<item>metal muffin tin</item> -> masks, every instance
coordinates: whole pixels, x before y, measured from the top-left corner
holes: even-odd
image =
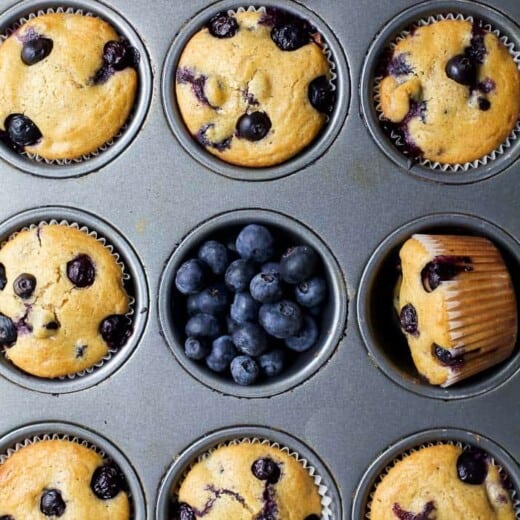
[[[406,163],[386,156],[384,137],[366,129],[367,110],[364,80],[376,37],[409,7],[422,12],[424,6],[411,0],[320,0],[267,2],[308,16],[324,34],[333,51],[342,93],[325,135],[294,161],[273,169],[245,170],[218,163],[186,140],[174,111],[164,104],[171,68],[195,16],[201,20],[220,9],[250,5],[227,1],[211,5],[201,0],[185,2],[126,0],[4,1],[1,13],[30,12],[45,6],[81,6],[110,20],[123,34],[135,34],[144,47],[140,91],[149,91],[138,112],[143,114],[134,136],[121,139],[123,151],[78,164],[78,168],[33,164],[2,151],[0,213],[3,232],[12,233],[11,222],[27,222],[26,215],[48,220],[47,206],[66,213],[55,217],[81,220],[112,242],[137,275],[144,299],[136,298],[141,331],[117,368],[85,386],[74,388],[75,380],[33,385],[11,378],[3,367],[0,380],[1,403],[0,437],[27,424],[42,422],[71,422],[108,439],[131,462],[144,491],[143,508],[135,510],[137,519],[154,519],[161,483],[174,459],[210,432],[234,427],[237,436],[243,436],[243,425],[253,425],[286,435],[288,447],[297,450],[300,442],[315,454],[338,489],[340,520],[361,520],[358,506],[353,510],[353,498],[359,485],[371,485],[363,476],[381,452],[399,440],[421,431],[443,428],[473,432],[494,442],[510,455],[503,463],[517,486],[520,478],[519,346],[510,361],[462,386],[440,391],[417,384],[406,360],[397,373],[388,356],[396,331],[386,336],[376,316],[367,314],[367,299],[379,297],[370,277],[387,260],[407,232],[427,228],[450,228],[491,237],[504,253],[510,266],[518,267],[520,220],[518,210],[520,165],[516,151],[500,159],[496,171],[410,175]],[[339,267],[344,297],[349,296],[348,316],[329,353],[299,381],[255,399],[204,384],[184,370],[160,324],[160,282],[177,247],[195,229],[218,215],[256,207],[287,216],[301,224],[302,234],[327,246],[319,253],[330,254]],[[520,3],[507,0],[480,2],[427,2],[428,10],[471,12],[486,18],[490,9],[508,23],[499,27],[515,42],[519,40]],[[12,22],[12,15],[0,14],[0,23]]]

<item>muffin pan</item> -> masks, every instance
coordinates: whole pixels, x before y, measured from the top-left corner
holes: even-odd
[[[387,137],[367,128],[373,115],[366,88],[373,69],[374,49],[414,19],[435,12],[462,12],[487,18],[516,43],[520,37],[520,3],[498,0],[489,5],[461,0],[422,3],[406,0],[296,2],[285,0],[265,2],[307,16],[325,36],[337,68],[338,102],[326,130],[314,145],[294,159],[272,169],[249,170],[224,164],[195,147],[179,121],[170,86],[172,68],[188,35],[212,12],[248,6],[227,0],[210,6],[201,0],[183,3],[160,0],[146,4],[141,0],[73,0],[55,3],[40,0],[6,1],[0,14],[1,30],[29,12],[58,7],[88,10],[107,18],[142,51],[141,92],[130,127],[112,148],[91,160],[67,166],[41,164],[2,150],[0,165],[3,187],[0,193],[0,239],[29,224],[54,219],[81,223],[105,237],[120,254],[134,285],[136,327],[130,342],[104,366],[85,377],[61,381],[38,380],[14,372],[1,360],[0,394],[2,398],[0,437],[31,423],[69,421],[110,440],[133,466],[145,496],[134,514],[136,519],[164,518],[164,496],[175,481],[173,463],[179,456],[191,458],[215,441],[210,432],[239,430],[242,436],[258,435],[300,451],[322,469],[335,493],[337,520],[362,518],[355,493],[367,469],[389,445],[420,431],[445,429],[462,430],[463,440],[487,438],[510,456],[501,458],[515,485],[519,486],[520,409],[517,405],[520,386],[519,346],[509,361],[460,385],[441,390],[419,383],[407,357],[398,353],[406,342],[391,324],[392,301],[382,301],[393,281],[392,260],[400,243],[417,230],[450,230],[489,237],[502,251],[511,270],[518,271],[520,224],[518,216],[518,148],[516,144],[497,160],[467,172],[410,171],[403,157],[389,157]],[[329,273],[332,298],[324,317],[327,327],[318,356],[271,387],[243,389],[190,369],[177,357],[176,316],[169,304],[172,274],[179,259],[211,231],[255,220],[277,224],[317,248]],[[519,301],[518,274],[512,273]],[[90,441],[86,434],[66,431]]]

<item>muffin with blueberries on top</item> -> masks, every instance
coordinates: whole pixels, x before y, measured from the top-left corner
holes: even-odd
[[[323,128],[334,107],[334,90],[331,84],[330,65],[324,52],[322,38],[306,20],[280,9],[268,8],[264,10],[230,13],[218,13],[198,32],[189,41],[183,51],[176,70],[176,98],[183,120],[191,134],[206,150],[224,161],[238,165],[256,167],[272,166],[291,158],[310,144]]]

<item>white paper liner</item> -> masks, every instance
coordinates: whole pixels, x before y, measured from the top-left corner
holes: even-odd
[[[461,164],[449,164],[432,161],[428,159],[418,159],[418,164],[433,170],[439,170],[445,172],[449,172],[466,171],[486,165],[506,152],[506,151],[518,137],[520,133],[520,117],[510,135],[496,149],[479,159]],[[474,19],[472,16],[466,16],[459,14],[447,13],[449,14],[441,14],[418,20],[407,30],[403,30],[388,47],[393,50],[399,42],[406,38],[411,32],[415,28],[429,25],[439,21],[448,20],[456,20],[467,21],[473,23]],[[507,36],[502,34],[489,23],[484,23],[483,28],[487,32],[495,34],[501,42],[508,50],[520,70],[520,50],[516,50],[513,42],[511,42]],[[375,107],[379,121],[387,121],[383,114],[380,97],[380,86],[383,76],[376,76],[373,81]],[[390,137],[394,145],[399,149],[406,145],[398,134],[392,131]]]
[[[133,118],[135,110],[135,102],[134,106],[130,113],[126,122],[112,138],[92,152],[73,159],[57,159],[53,160],[44,158],[37,154],[31,153],[24,151],[18,154],[38,163],[43,163],[49,165],[68,166],[72,164],[79,164],[96,157],[110,148],[123,136]],[[33,19],[46,14],[73,14],[91,17],[97,17],[92,12],[79,9],[59,7],[55,9],[53,8],[41,9],[22,17],[12,25],[6,29],[4,33],[0,33],[0,46],[9,37],[21,27],[28,22]]]
[[[389,464],[382,469],[377,479],[373,484],[368,497],[364,519],[371,520],[371,503],[376,489],[392,468],[396,466],[401,461],[407,458],[408,456],[425,448],[436,446],[447,445],[455,446],[463,450],[474,448],[480,448],[476,445],[472,445],[456,441],[440,441],[431,442],[420,444],[403,452],[399,455]],[[516,520],[520,520],[520,498],[518,494],[519,490],[514,488],[510,489],[503,487],[508,494],[512,502]],[[487,450],[483,450],[489,458],[489,463],[495,466],[501,477],[508,476],[507,472],[497,463],[491,454]]]
[[[130,274],[126,272],[125,266],[119,254],[112,245],[108,243],[105,237],[101,236],[94,230],[90,230],[87,226],[79,224],[75,222],[70,222],[64,219],[60,220],[52,219],[48,221],[41,221],[37,223],[26,226],[13,233],[5,240],[0,245],[0,249],[9,241],[15,238],[20,232],[32,230],[48,225],[61,225],[70,227],[78,230],[92,237],[103,245],[103,247],[109,251],[122,271],[122,282],[128,282],[131,278]],[[91,374],[96,370],[100,368],[116,354],[120,349],[109,348],[106,355],[99,361],[95,364],[78,372],[55,378],[41,378],[49,380],[61,380],[59,381],[71,380]],[[133,316],[135,313],[135,298],[127,293],[129,299],[128,306],[128,311],[124,314],[133,324]]]
[[[173,491],[173,495],[177,495],[182,482],[194,466],[199,462],[207,458],[218,449],[224,447],[238,445],[243,443],[264,445],[273,448],[278,449],[292,457],[306,469],[313,480],[320,496],[322,508],[321,517],[322,520],[334,520],[333,513],[331,509],[331,505],[333,501],[329,493],[329,489],[325,481],[318,471],[307,459],[303,457],[297,452],[276,442],[267,439],[255,437],[242,437],[236,439],[222,442],[208,449],[193,461],[184,472],[178,482],[176,487]]]

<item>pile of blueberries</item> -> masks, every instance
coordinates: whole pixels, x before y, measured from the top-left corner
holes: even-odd
[[[186,260],[176,272],[175,286],[184,298],[187,315],[184,350],[188,358],[205,363],[209,369],[217,373],[230,374],[235,382],[241,385],[250,385],[259,380],[279,375],[297,354],[308,350],[314,346],[320,334],[317,322],[327,297],[327,282],[322,275],[323,269],[319,255],[308,245],[291,246],[280,255],[282,243],[277,244],[273,235],[265,226],[253,223],[243,227],[229,247],[216,240],[205,241],[198,250],[197,257]]]

